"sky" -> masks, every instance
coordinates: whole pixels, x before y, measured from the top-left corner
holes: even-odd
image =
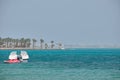
[[[56,42],[61,42],[65,44],[89,44],[94,45],[98,44],[103,45],[105,44],[120,45],[120,0],[0,0],[0,37],[5,38],[5,37],[18,38],[23,38],[21,37],[28,38],[34,38],[38,40],[42,38],[47,42],[50,42],[52,39]]]

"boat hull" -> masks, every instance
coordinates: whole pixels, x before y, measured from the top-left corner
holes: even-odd
[[[5,60],[4,63],[20,63],[20,60],[14,59],[10,60]]]

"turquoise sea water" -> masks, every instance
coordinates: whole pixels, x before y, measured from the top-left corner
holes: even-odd
[[[30,57],[30,59],[28,63],[6,64],[2,62],[8,59],[9,53],[14,50],[0,50],[0,80],[120,80],[120,49],[66,49],[64,50],[26,50],[28,53]],[[19,54],[20,51],[21,50],[17,50]]]

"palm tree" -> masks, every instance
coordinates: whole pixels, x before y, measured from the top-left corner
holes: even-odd
[[[0,36],[0,47],[2,47],[4,43],[2,38]]]
[[[36,39],[32,39],[33,43],[33,50],[35,47],[35,43],[38,41]]]
[[[23,47],[25,48],[27,45],[27,39],[24,39]]]
[[[54,41],[51,41],[51,49],[54,49],[52,48],[56,45],[54,45]]]
[[[9,38],[5,38],[6,48],[10,47],[9,46],[10,38],[8,37]]]
[[[40,48],[43,49],[43,45],[44,41],[43,39],[40,39]]]
[[[0,36],[0,45],[2,45],[2,38]]]
[[[24,45],[24,38],[21,38],[20,41],[20,47],[23,47]]]
[[[31,40],[29,39],[30,38],[26,39],[26,46],[27,48],[30,47],[31,43],[30,44]]]
[[[11,39],[12,45],[12,47],[15,47],[15,39],[11,38],[12,40]]]
[[[20,40],[19,39],[15,39],[15,47],[19,47],[19,45],[18,45]]]
[[[58,48],[61,49],[62,48],[62,44],[60,43],[58,43]]]
[[[9,38],[9,46],[7,47],[11,47],[9,48],[13,47],[13,39],[11,38]]]
[[[2,47],[6,47],[6,39],[4,38],[3,37],[2,42],[3,43]]]
[[[45,49],[48,49],[48,45],[49,44],[45,43]]]

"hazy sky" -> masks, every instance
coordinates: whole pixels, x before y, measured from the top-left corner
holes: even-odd
[[[21,38],[23,37],[28,38],[35,38],[39,40],[41,38],[45,39],[46,42],[53,40],[57,42],[62,42],[68,44],[115,44],[119,44],[120,46],[120,0],[0,0],[0,37],[4,37]]]

